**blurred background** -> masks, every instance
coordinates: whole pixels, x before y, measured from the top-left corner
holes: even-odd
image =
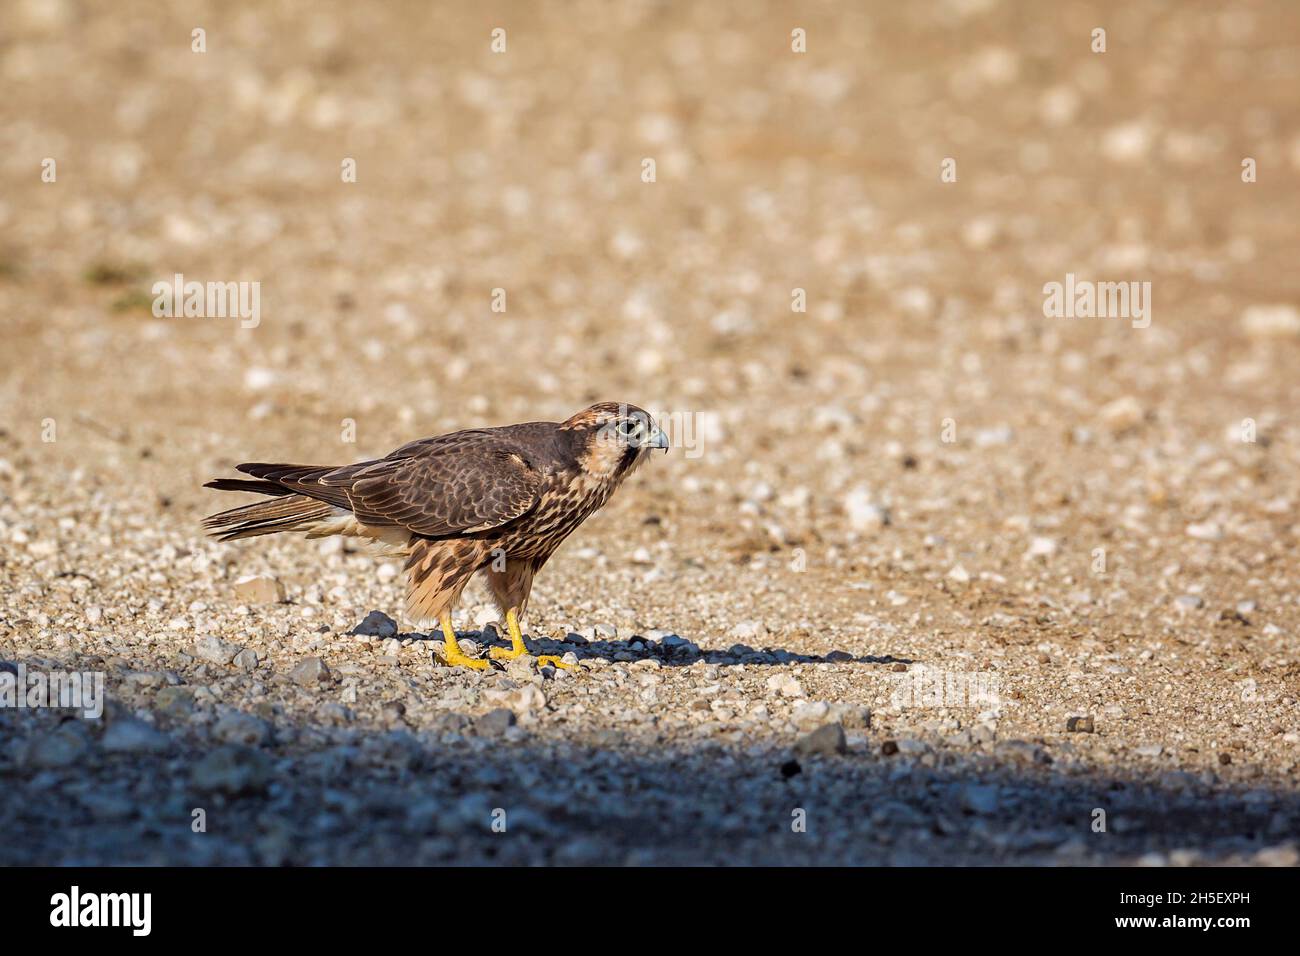
[[[473,425],[565,416],[599,398],[700,417],[701,456],[674,456],[645,475],[661,508],[681,513],[676,549],[765,560],[770,548],[813,547],[809,569],[845,571],[853,505],[865,530],[889,507],[903,535],[999,528],[1005,516],[1073,501],[1060,523],[1115,518],[1157,496],[1150,533],[1179,532],[1225,495],[1295,494],[1295,461],[1300,133],[1296,8],[1289,2],[1034,3],[957,0],[918,4],[554,4],[82,3],[75,0],[12,0],[1,35],[0,298],[6,336],[2,399],[11,441],[31,441],[47,416],[63,425],[59,441],[39,454],[128,472],[131,495],[161,496],[198,507],[197,484],[225,459],[351,459],[383,453],[408,438]],[[1116,319],[1044,319],[1042,286],[1066,276],[1153,283],[1150,329]],[[178,273],[193,281],[259,281],[262,321],[153,318],[151,285]],[[1281,449],[1225,444],[1225,435],[1247,417]],[[1219,478],[1205,468],[1223,456],[1240,464]],[[1257,160],[1258,182],[1242,183],[1242,158]],[[57,183],[41,182],[45,157],[57,160]],[[355,421],[355,448],[340,442],[345,418]],[[793,289],[804,290],[807,312],[791,312]],[[1092,53],[1094,28],[1105,29],[1106,52]],[[506,52],[492,52],[493,29],[505,29]],[[805,30],[807,53],[792,52],[794,29]],[[644,158],[655,159],[656,182],[642,181]],[[205,30],[206,52],[192,51],[193,29]],[[505,290],[506,312],[493,312],[493,289]],[[344,160],[355,159],[356,183],[342,180]],[[940,181],[950,157],[958,180]]]

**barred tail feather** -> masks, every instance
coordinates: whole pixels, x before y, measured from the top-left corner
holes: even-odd
[[[203,524],[208,534],[226,541],[282,532],[311,531],[324,521],[336,517],[335,509],[326,503],[281,489],[271,493],[279,496],[218,513],[205,518]],[[228,490],[261,490],[242,487]]]

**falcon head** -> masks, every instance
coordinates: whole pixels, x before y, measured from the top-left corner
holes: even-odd
[[[669,439],[647,412],[636,406],[625,403],[604,402],[594,405],[574,415],[561,425],[562,430],[573,433],[578,442],[578,460],[584,471],[596,476],[624,476],[646,459],[652,449],[669,450]]]

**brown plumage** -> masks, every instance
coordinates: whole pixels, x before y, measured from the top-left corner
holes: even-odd
[[[259,493],[268,498],[207,517],[204,524],[209,533],[224,541],[280,532],[301,532],[312,538],[338,534],[366,537],[407,555],[406,615],[415,623],[438,619],[454,607],[468,581],[481,571],[501,611],[525,611],[534,576],[571,532],[603,505],[653,448],[667,448],[667,440],[647,413],[632,405],[602,402],[560,423],[537,422],[461,431],[409,443],[383,458],[340,467],[258,463],[238,464],[237,469],[253,479],[214,479],[205,487]]]

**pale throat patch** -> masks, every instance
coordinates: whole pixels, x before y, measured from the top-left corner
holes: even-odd
[[[591,474],[606,476],[611,474],[618,468],[627,450],[627,445],[613,438],[604,438],[597,436],[589,444],[585,453],[581,459],[582,468]]]

